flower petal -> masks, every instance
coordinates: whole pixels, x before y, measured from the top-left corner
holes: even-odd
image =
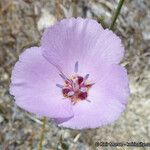
[[[115,64],[119,64],[122,59],[124,55],[124,48],[121,42],[121,39],[115,34],[110,30],[108,29],[106,29],[101,32],[102,33],[96,33],[100,35],[97,36],[97,40],[94,46],[92,51],[90,53],[91,56],[93,56],[93,59],[89,58],[90,60],[88,61],[93,60],[91,61],[92,63],[94,59],[95,62],[101,63],[105,62],[106,63]]]
[[[44,116],[51,117],[61,117],[59,118],[67,117],[71,117],[73,114],[71,106],[70,101],[65,100],[61,99],[63,98],[61,91],[57,86],[56,88],[56,83],[60,82],[61,83],[59,75],[55,67],[50,64],[42,55],[41,52],[41,48],[35,47],[28,49],[20,55],[19,60],[16,64],[12,73],[12,76],[10,88],[10,93],[15,96],[16,104],[22,108],[30,112]]]
[[[129,90],[127,78],[127,74],[125,69],[117,65],[105,65],[103,64],[99,69],[99,71],[95,72],[97,74],[96,81],[95,85],[90,89],[88,99],[92,102],[84,101],[86,100],[76,103],[73,107],[74,115],[75,116],[70,119],[66,121],[67,120],[62,120],[56,119],[57,123],[59,123],[61,127],[62,126],[70,128],[78,129],[87,128],[92,128],[99,127],[106,124],[110,123],[116,120],[121,114],[125,108],[125,107],[127,103],[127,99],[129,95]]]
[[[43,54],[46,59],[52,63],[55,64],[60,67],[64,71],[68,69],[73,69],[72,67],[78,60],[82,61],[84,56],[85,61],[87,61],[86,56],[88,56],[87,52],[91,50],[95,43],[90,41],[96,41],[95,36],[97,35],[97,31],[99,33],[103,30],[102,26],[95,21],[90,19],[84,19],[80,18],[74,19],[76,18],[72,18],[70,19],[64,19],[53,26],[48,28],[47,29],[44,33],[42,39],[42,47],[44,47],[44,51]]]
[[[71,70],[73,65],[78,61],[80,65],[88,65],[92,63],[99,62],[97,63],[108,62],[114,64],[118,64],[121,60],[123,56],[124,50],[123,45],[122,47],[121,41],[113,32],[107,29],[105,31],[102,27],[102,26],[95,21],[91,19],[84,19],[80,18],[74,19],[76,18],[72,18],[70,19],[65,19],[59,22],[53,26],[48,28],[47,29],[44,33],[42,39],[41,44],[44,49],[43,56],[50,62],[59,68],[60,68],[64,71],[67,70],[66,72]]]
[[[128,97],[130,92],[128,82],[127,70],[123,67],[119,65],[111,64],[100,64],[99,66],[92,68],[92,70],[90,72],[91,76],[92,76],[94,81],[97,85],[100,91],[102,91],[108,95],[110,95],[110,97],[114,95],[122,104],[126,104],[127,102],[127,97]]]

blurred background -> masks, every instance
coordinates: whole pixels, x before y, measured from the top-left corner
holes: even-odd
[[[77,16],[86,17],[95,19],[102,24],[104,28],[108,27],[110,25],[112,16],[118,3],[118,0],[39,0],[0,0],[0,150],[36,150],[39,142],[41,125],[41,118],[28,113],[15,106],[13,99],[9,94],[9,88],[11,72],[15,63],[18,59],[19,54],[27,48],[36,45],[40,44],[40,38],[44,28],[48,26],[53,25],[56,21],[66,17]],[[68,150],[86,150],[103,149],[101,150],[124,149],[129,150],[133,147],[95,147],[95,141],[112,142],[150,142],[150,0],[126,0],[116,24],[114,31],[117,35],[121,37],[126,49],[125,57],[122,63],[128,70],[130,85],[131,95],[129,99],[126,111],[123,114],[117,121],[110,125],[95,129],[78,131],[56,127],[58,126],[51,121],[46,124],[45,138],[44,143],[44,150],[59,150],[63,149]],[[144,150],[147,148],[139,148]]]

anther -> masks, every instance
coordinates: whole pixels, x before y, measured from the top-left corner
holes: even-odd
[[[86,99],[87,102],[92,102],[90,100]]]
[[[63,87],[64,89],[64,86],[59,84],[56,84],[56,86],[62,89]]]
[[[69,79],[63,74],[59,74],[62,79],[67,80]]]
[[[76,74],[78,71],[78,60],[75,64],[74,71]]]
[[[89,76],[89,74],[86,74],[86,75],[83,80],[83,82],[84,84],[86,80],[87,80]]]
[[[92,84],[86,84],[87,89],[88,88],[92,87],[95,83],[90,83]]]

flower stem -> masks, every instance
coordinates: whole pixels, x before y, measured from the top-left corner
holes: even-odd
[[[120,0],[117,7],[116,11],[112,19],[112,22],[109,28],[111,30],[112,30],[119,15],[122,7],[125,0]]]
[[[42,146],[44,139],[44,134],[46,122],[46,117],[44,117],[41,131],[40,143],[39,144],[38,150],[42,150]]]

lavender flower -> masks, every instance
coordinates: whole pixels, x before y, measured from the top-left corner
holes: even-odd
[[[16,64],[12,73],[10,92],[15,97],[15,101],[18,106],[32,113],[52,118],[61,126],[77,129],[98,127],[112,122],[116,120],[124,110],[126,106],[129,93],[128,81],[126,69],[120,66],[119,64],[123,57],[124,53],[124,49],[120,39],[111,31],[107,29],[104,30],[100,24],[91,19],[73,18],[69,19],[65,19],[46,29],[42,38],[40,47],[32,47],[28,49],[20,55],[19,60]]]

